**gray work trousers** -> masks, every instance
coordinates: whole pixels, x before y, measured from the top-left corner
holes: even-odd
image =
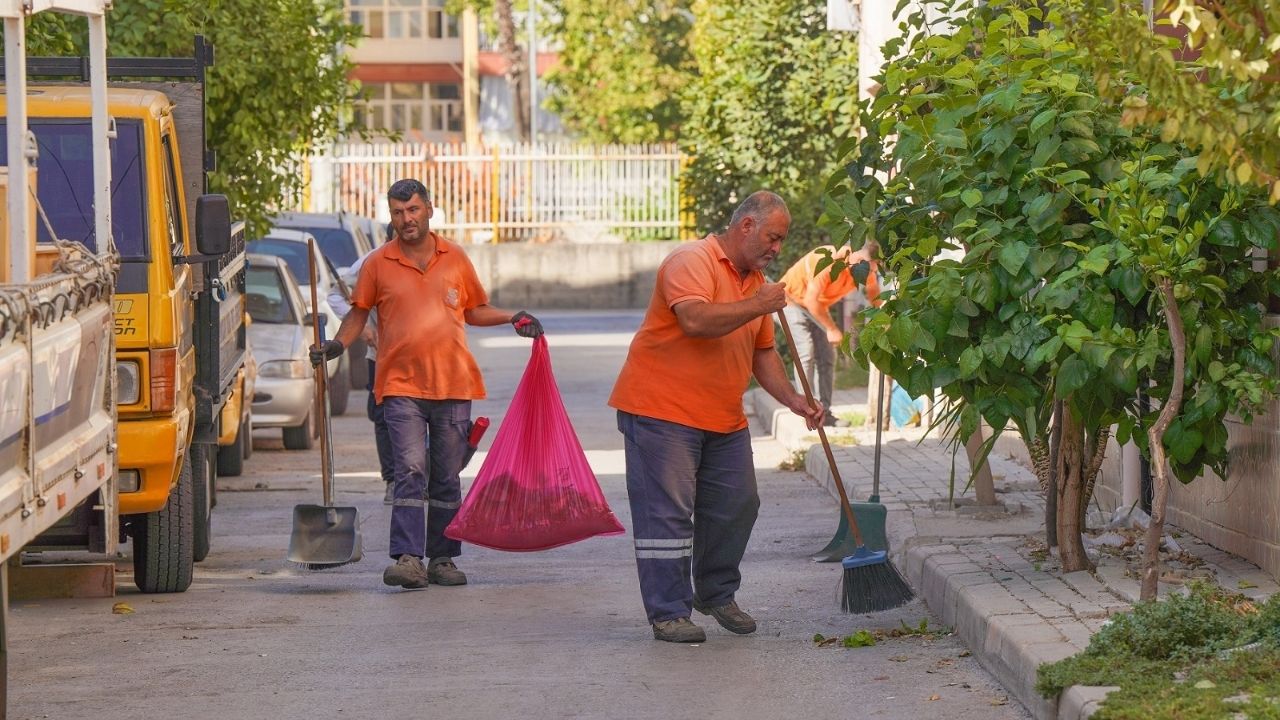
[[[800,363],[795,369],[793,382],[797,390],[803,392],[799,375],[802,370],[807,376],[811,387],[826,411],[830,414],[834,383],[835,347],[827,340],[826,331],[804,308],[788,302],[784,313],[791,329]]]

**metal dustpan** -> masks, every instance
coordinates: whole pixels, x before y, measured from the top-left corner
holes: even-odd
[[[362,541],[357,507],[334,507],[333,468],[331,433],[331,422],[327,397],[327,363],[320,363],[315,370],[318,416],[321,420],[321,466],[323,505],[301,504],[294,507],[292,530],[287,557],[288,561],[310,569],[321,569],[339,566],[359,561],[362,556]],[[314,242],[309,244],[310,285],[315,344],[319,347],[323,343],[322,317],[318,309],[316,260]]]

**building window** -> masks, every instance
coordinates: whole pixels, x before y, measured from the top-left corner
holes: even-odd
[[[457,83],[432,83],[428,84],[402,82],[398,83],[368,83],[364,85],[368,100],[357,110],[356,123],[374,131],[390,131],[409,137],[429,133],[455,133],[463,131],[463,109],[461,97],[461,86]]]
[[[346,11],[350,23],[362,26],[365,37],[377,39],[450,39],[459,37],[459,26],[457,18],[444,12],[445,0],[346,0]]]

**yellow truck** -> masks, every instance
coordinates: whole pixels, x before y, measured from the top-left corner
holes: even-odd
[[[118,503],[121,534],[131,540],[135,583],[142,592],[183,592],[192,581],[193,563],[208,555],[219,445],[232,446],[248,424],[243,410],[246,346],[243,293],[245,265],[243,224],[232,224],[225,196],[204,194],[206,172],[213,168],[204,140],[203,70],[212,62],[212,48],[197,37],[194,58],[109,58],[108,110],[112,121],[111,232],[121,261],[113,300],[118,443]],[[90,89],[84,81],[27,85],[27,115],[39,152],[38,198],[56,235],[93,244],[90,136]],[[78,58],[28,58],[28,77],[77,78],[86,64]],[[71,547],[78,521],[72,517],[45,545]],[[150,82],[116,83],[117,78],[141,78]],[[41,226],[39,241],[52,240]]]

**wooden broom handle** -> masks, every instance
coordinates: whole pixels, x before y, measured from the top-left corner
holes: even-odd
[[[853,533],[857,547],[865,546],[862,535],[858,526],[823,425],[820,424],[817,429],[839,496],[842,508],[849,526]],[[782,310],[778,310],[776,314],[781,324],[795,368],[808,403],[810,407],[817,407],[809,383],[806,371],[800,361],[789,325]]]

